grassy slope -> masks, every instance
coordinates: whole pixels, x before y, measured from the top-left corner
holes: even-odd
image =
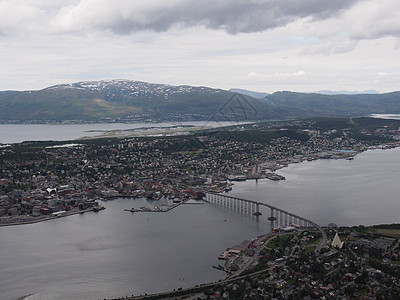
[[[81,119],[92,120],[108,118],[123,117],[138,113],[144,113],[159,117],[165,117],[168,113],[189,114],[197,114],[209,116],[214,116],[232,121],[245,119],[262,120],[308,118],[317,116],[334,117],[345,117],[375,113],[400,113],[400,92],[377,95],[327,95],[286,92],[278,92],[268,96],[264,99],[255,99],[248,96],[238,96],[228,91],[205,88],[195,88],[189,92],[183,93],[173,93],[166,98],[164,94],[159,95],[155,94],[140,95],[134,96],[115,87],[102,91],[94,91],[68,88],[62,89],[46,89],[38,91],[24,92],[0,92],[0,120],[72,120]],[[171,89],[179,90],[179,87],[171,87]]]
[[[0,97],[0,119],[64,119],[92,119],[101,118],[105,116],[110,117],[123,115],[123,116],[142,111],[138,108],[133,106],[126,106],[126,104],[113,103],[106,101],[101,93],[91,92],[73,89],[66,89],[61,91],[49,90],[45,90],[30,92],[17,93],[7,97]]]

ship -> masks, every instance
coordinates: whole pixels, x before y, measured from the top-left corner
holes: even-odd
[[[128,211],[134,213],[136,211],[135,208],[130,208],[132,209],[124,209],[124,211]]]
[[[99,206],[94,206],[93,209],[94,212],[98,212],[98,211],[106,209],[105,208],[105,206],[101,205],[97,205]]]

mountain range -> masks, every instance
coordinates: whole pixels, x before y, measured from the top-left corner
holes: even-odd
[[[69,84],[62,84],[35,91],[6,91],[0,92],[0,119],[4,122],[65,121],[69,120],[90,121],[102,121],[167,120],[171,121],[184,120],[264,120],[302,118],[321,116],[360,116],[375,113],[400,113],[400,92],[381,94],[337,95],[326,95],[314,93],[278,92],[271,94],[256,93],[251,96],[251,91],[241,90],[226,90],[184,85],[176,86],[127,80],[104,80],[102,81],[86,81]]]
[[[257,92],[243,89],[238,89],[232,88],[233,89],[229,89],[229,91],[234,93],[238,93],[252,97],[258,99],[263,98],[271,94],[267,93],[261,92]]]
[[[354,91],[343,90],[339,91],[337,91],[325,90],[321,90],[314,93],[329,95],[348,94],[346,95],[363,94],[380,94],[380,92],[375,90]]]

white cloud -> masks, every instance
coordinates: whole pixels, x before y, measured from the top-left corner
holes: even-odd
[[[259,81],[275,79],[287,79],[293,77],[305,76],[306,74],[306,72],[302,71],[296,71],[298,72],[288,73],[284,73],[266,74],[262,74],[255,72],[249,72],[246,77],[246,79],[254,80]]]
[[[40,8],[33,4],[25,1],[13,0],[15,1],[0,1],[0,34],[8,34],[12,33],[17,32],[22,28],[31,26],[36,27],[37,21],[43,16],[43,12]]]
[[[357,4],[354,8],[345,13],[345,18],[349,20],[349,34],[352,39],[373,39],[391,36],[400,37],[400,2],[397,0],[381,0],[377,1],[369,1]]]

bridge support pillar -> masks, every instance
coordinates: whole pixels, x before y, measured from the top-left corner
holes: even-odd
[[[257,216],[257,217],[261,215],[262,215],[262,214],[259,209],[259,203],[257,202],[258,203],[254,203],[254,207],[255,211],[254,210],[253,215]]]

